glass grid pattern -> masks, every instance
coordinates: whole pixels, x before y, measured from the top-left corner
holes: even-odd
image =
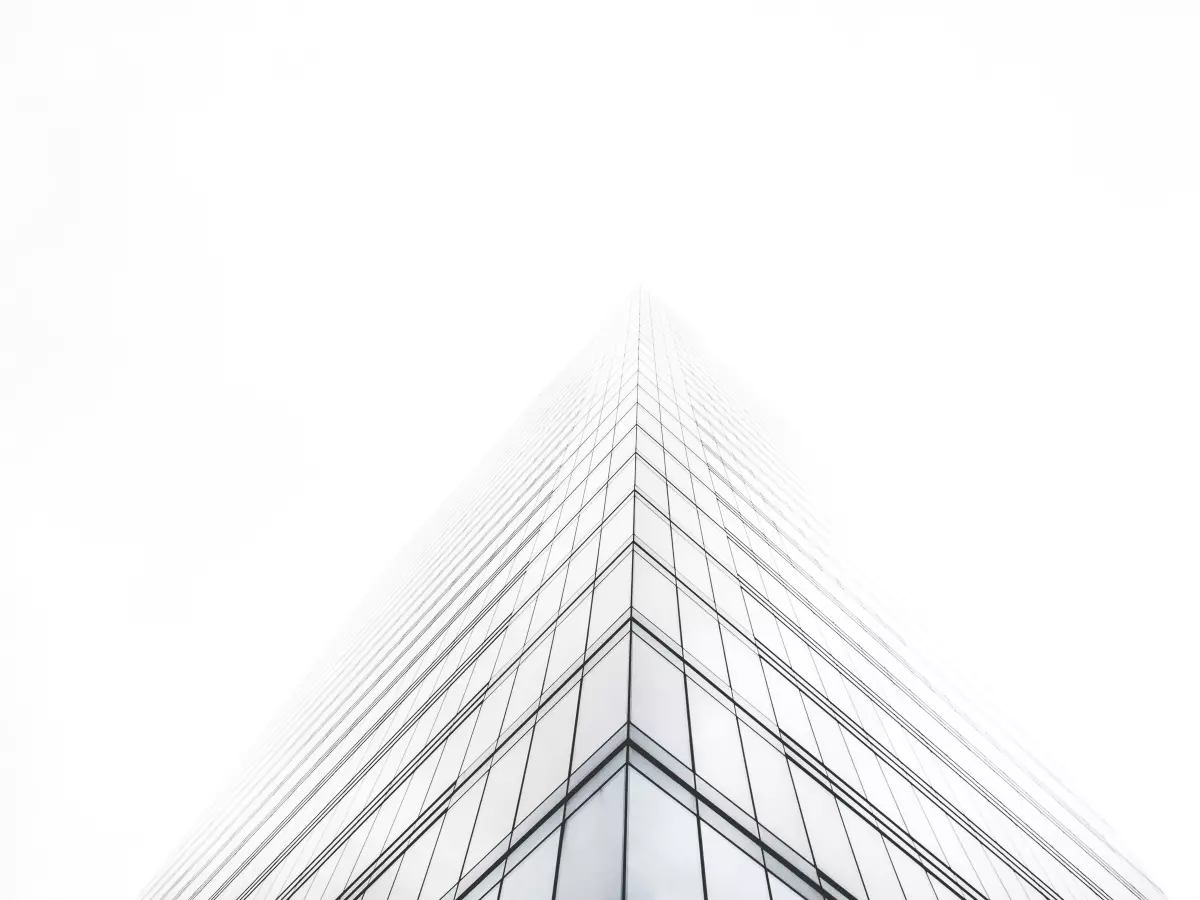
[[[1005,736],[983,730],[943,685],[933,685],[898,635],[848,587],[822,549],[822,530],[801,489],[746,411],[717,386],[678,324],[648,298],[638,297],[556,381],[411,549],[402,572],[304,687],[250,769],[145,890],[144,900],[389,900],[605,898],[827,898],[833,900],[1159,900],[1161,891],[1115,848],[1107,826]]]

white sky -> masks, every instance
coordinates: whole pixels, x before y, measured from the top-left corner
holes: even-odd
[[[777,427],[836,534],[839,554],[917,621],[1119,830],[1174,900],[1200,897],[1195,876],[1197,541],[1200,502],[1196,299],[1200,293],[1200,20],[1194,3],[1041,0],[1001,3],[778,3],[605,3],[582,15],[559,4],[274,0],[7,2],[0,10],[0,897],[128,899],[155,873],[394,554],[615,305],[642,283],[689,323]]]

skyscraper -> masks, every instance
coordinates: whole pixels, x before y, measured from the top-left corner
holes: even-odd
[[[1108,827],[1008,738],[985,731],[943,685],[934,684],[897,634],[841,581],[802,492],[749,416],[719,388],[664,311],[641,297],[551,387],[411,551],[405,571],[310,683],[249,772],[144,893],[146,900],[431,900],[460,897],[484,900],[768,900],[1158,900],[1162,893],[1116,849]]]

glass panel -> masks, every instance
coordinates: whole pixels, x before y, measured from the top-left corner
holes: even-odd
[[[628,843],[626,883],[627,900],[701,900],[703,893],[695,816],[633,769],[629,769]]]
[[[488,776],[486,787],[465,864],[465,870],[469,871],[482,857],[512,831],[516,807],[530,742],[530,735],[526,734],[494,764]]]
[[[627,722],[628,686],[629,638],[625,637],[592,668],[585,673],[583,680],[578,725],[573,756],[573,767],[577,767],[602,745],[615,731]]]
[[[552,685],[570,668],[578,662],[584,651],[590,605],[586,598],[563,617],[555,629],[546,678],[547,686]]]
[[[807,643],[793,633],[789,628],[780,629],[787,651],[787,658],[795,673],[812,685],[819,689],[822,683],[814,662],[812,652]]]
[[[926,871],[910,857],[896,846],[888,842],[887,849],[907,900],[937,900]]]
[[[560,831],[556,829],[552,835],[546,839],[511,871],[505,876],[499,900],[550,900],[552,895]]]
[[[457,800],[445,816],[435,852],[430,863],[421,895],[422,900],[436,900],[457,883],[483,791],[482,779]]]
[[[716,618],[689,595],[688,591],[680,590],[679,600],[684,650],[693,655],[721,681],[728,682],[724,654]]]
[[[629,540],[633,533],[633,501],[626,501],[605,523],[602,528],[598,559],[600,564],[604,564]],[[615,477],[608,490],[611,497],[617,479]],[[632,467],[627,465],[626,469],[629,473],[629,481],[632,482]]]
[[[733,714],[694,682],[688,679],[688,691],[697,773],[745,809],[751,809],[749,792],[736,720]]]
[[[900,808],[903,823],[910,835],[932,853],[944,859],[937,837],[930,826],[911,784],[900,775],[888,764],[881,767],[893,797]]]
[[[562,599],[563,603],[568,603],[576,597],[581,588],[595,578],[596,573],[598,538],[593,538],[573,556],[569,564]]]
[[[842,815],[868,895],[871,900],[905,900],[881,836],[875,829],[843,804],[839,803]]]
[[[769,611],[756,599],[748,595],[744,595],[746,606],[753,625],[753,633],[756,638],[781,658],[786,658],[786,650],[780,638],[780,626],[773,613]]]
[[[589,631],[589,646],[605,633],[616,621],[627,615],[631,606],[631,574],[632,556],[627,554],[624,559],[614,567],[595,588]]]
[[[691,759],[683,673],[639,638],[633,641],[633,686],[631,694],[631,721],[677,758],[690,765]]]
[[[727,629],[721,629],[733,688],[756,709],[769,715],[771,710],[770,699],[767,693],[758,654],[736,637]]]
[[[514,677],[510,676],[488,695],[481,706],[465,757],[468,762],[476,761],[485,751],[490,750],[499,736]]]
[[[703,551],[678,528],[673,528],[673,541],[677,573],[681,579],[702,593],[710,593],[708,570]]]
[[[664,563],[669,566],[673,564],[673,559],[669,526],[666,520],[645,503],[639,500],[635,504],[635,512],[634,527],[637,538],[647,547]]]
[[[595,480],[600,480],[598,471],[591,476],[584,494],[592,496],[580,514],[577,529],[578,536],[585,537],[591,534],[602,518],[604,497],[603,493],[593,493],[598,486]]]
[[[696,507],[678,491],[672,488],[670,494],[670,514],[672,521],[676,523],[690,536],[697,541],[701,541],[701,529]]]
[[[820,755],[799,690],[770,664],[764,666],[777,721],[782,730],[819,759]]]
[[[441,820],[429,828],[406,853],[400,866],[388,900],[415,900],[421,888],[441,825]]]
[[[633,606],[666,634],[678,643],[680,637],[675,586],[674,581],[664,576],[657,567],[643,559],[641,555],[635,554],[633,582]]]
[[[701,827],[704,862],[704,876],[708,900],[768,900],[765,872],[763,868],[703,821]]]
[[[362,896],[362,900],[388,900],[391,890],[404,857],[394,863],[376,879]]]
[[[533,738],[518,810],[518,822],[567,778],[579,688],[574,686],[566,696],[538,721]]]
[[[446,740],[436,771],[429,788],[430,797],[437,797],[458,777],[468,741],[473,730],[476,713],[469,716],[460,723]]]
[[[550,647],[550,641],[544,640],[519,664],[503,726],[507,728],[529,711],[541,693]]]
[[[559,870],[556,900],[618,900],[621,896],[622,855],[623,849],[626,769],[622,769],[618,775],[612,778],[567,821]]]
[[[771,892],[772,900],[804,900],[799,893],[772,874],[768,873],[768,880]],[[814,897],[817,893],[813,891]]]
[[[862,791],[858,777],[844,740],[842,728],[824,709],[804,698],[802,698],[821,751],[821,756],[826,765],[849,784],[857,790]]]
[[[887,783],[881,771],[879,760],[876,754],[851,733],[843,732],[844,740],[853,760],[856,770],[868,799],[894,822],[900,822],[900,815]]]
[[[766,742],[750,728],[742,728],[742,736],[757,817],[762,824],[803,856],[812,858],[785,758],[781,751]]]
[[[539,591],[534,601],[534,610],[531,618],[529,632],[529,639],[536,637],[550,620],[556,616],[563,598],[563,590],[566,572],[564,568],[559,570]]]
[[[855,896],[863,896],[862,884],[835,798],[804,771],[789,763],[806,828],[818,868]]]
[[[710,572],[717,608],[737,624],[749,631],[750,625],[742,596],[742,592],[736,580],[719,566],[710,561]]]
[[[665,511],[668,509],[665,479],[651,468],[643,459],[637,458],[636,463],[635,481],[639,490],[661,510]]]

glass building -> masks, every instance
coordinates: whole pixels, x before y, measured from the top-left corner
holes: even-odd
[[[897,634],[848,588],[822,550],[822,533],[801,491],[749,415],[721,390],[663,310],[640,297],[558,378],[412,549],[407,567],[305,687],[254,765],[145,891],[145,900],[585,900],[953,900],[1156,900],[1163,895],[1117,848],[1107,826],[1014,743],[981,727],[944,685],[934,684]]]

